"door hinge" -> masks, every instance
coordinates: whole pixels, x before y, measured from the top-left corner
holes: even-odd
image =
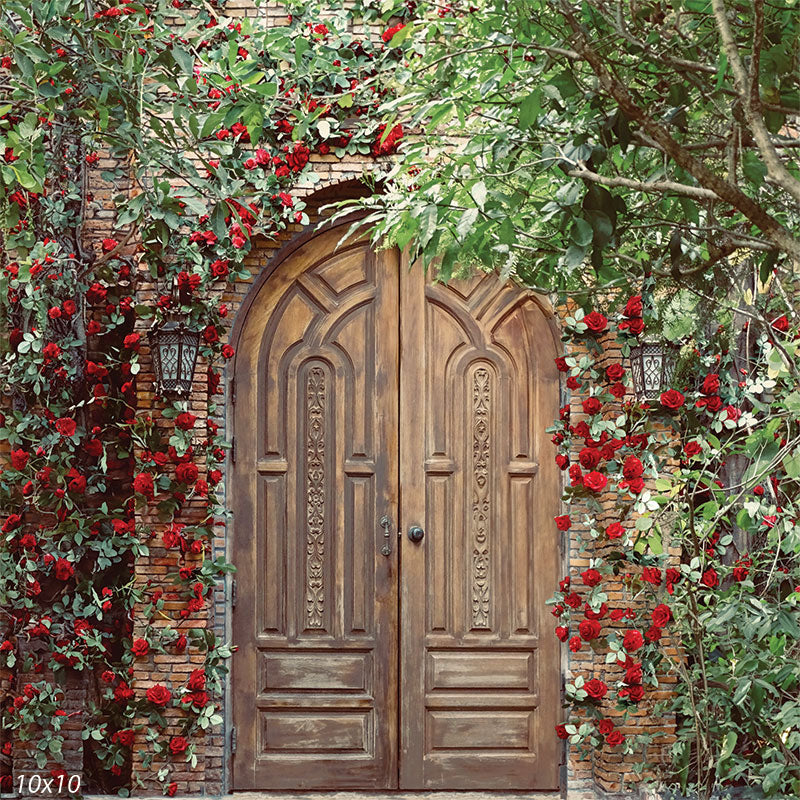
[[[237,598],[237,583],[236,579],[232,579],[231,584],[231,604],[232,608],[236,608]]]
[[[231,440],[231,462],[234,463],[236,462],[236,440],[234,435]]]
[[[232,726],[230,736],[230,741],[231,753],[235,755],[237,748],[237,730],[235,726]]]

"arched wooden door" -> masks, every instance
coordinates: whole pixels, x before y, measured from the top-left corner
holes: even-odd
[[[238,601],[234,610],[233,719],[237,734],[233,789],[556,789],[560,754],[552,728],[559,718],[559,656],[544,603],[558,577],[558,547],[551,528],[558,501],[558,475],[545,448],[544,429],[559,409],[554,337],[536,297],[491,275],[445,285],[427,282],[420,268],[405,269],[395,251],[374,252],[363,242],[336,248],[342,229],[318,235],[281,262],[253,299],[239,335],[235,375],[234,431],[237,453],[231,477]],[[420,542],[407,536],[412,526],[423,530]]]

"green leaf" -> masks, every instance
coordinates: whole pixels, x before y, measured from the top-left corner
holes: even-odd
[[[457,225],[456,232],[458,238],[463,241],[472,229],[480,213],[478,209],[473,207],[474,208],[467,208],[463,213]]]
[[[571,231],[571,239],[573,243],[579,247],[584,248],[592,243],[594,232],[591,225],[585,220],[581,218],[577,218],[574,222]]]
[[[738,734],[732,731],[729,731],[724,738],[722,747],[720,751],[718,762],[718,766],[731,756],[738,740]]]
[[[524,98],[520,104],[519,109],[519,127],[523,130],[530,128],[538,119],[541,109],[541,105],[542,93],[540,88],[537,88]]]
[[[487,189],[485,183],[482,181],[478,181],[470,188],[470,193],[473,199],[481,210],[484,210],[485,204],[487,197]]]

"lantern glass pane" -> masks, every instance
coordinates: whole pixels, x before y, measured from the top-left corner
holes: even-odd
[[[161,377],[163,382],[174,381],[178,378],[179,354],[179,341],[177,336],[173,335],[168,335],[161,338],[158,345],[160,351],[161,371]]]
[[[198,347],[196,343],[189,341],[184,341],[181,354],[180,375],[181,380],[190,386],[193,378],[194,368],[197,355]]]

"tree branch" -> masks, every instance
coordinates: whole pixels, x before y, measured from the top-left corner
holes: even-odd
[[[575,17],[568,3],[562,2],[560,6],[561,12],[575,34],[574,46],[594,71],[600,85],[616,102],[629,119],[640,124],[646,133],[681,167],[694,177],[700,185],[714,192],[720,199],[736,208],[764,233],[779,249],[800,260],[800,242],[761,206],[737,188],[706,167],[674,139],[665,127],[657,122],[635,103],[626,86],[609,72],[601,57],[591,46],[586,33]]]
[[[726,7],[723,0],[712,0],[712,7],[723,48],[734,75],[734,85],[742,104],[744,114],[772,182],[792,196],[800,204],[800,181],[793,177],[785,167],[772,143],[761,112],[758,73],[760,58],[761,41],[763,37],[764,23],[763,0],[754,0],[753,4],[755,19],[753,49],[753,58],[749,80],[728,20]]]
[[[602,176],[588,169],[579,163],[576,169],[570,170],[567,174],[571,177],[577,177],[611,187],[623,187],[645,192],[668,193],[674,193],[705,200],[719,200],[718,195],[711,190],[703,188],[670,181],[641,181],[625,178],[620,176],[612,177]]]

